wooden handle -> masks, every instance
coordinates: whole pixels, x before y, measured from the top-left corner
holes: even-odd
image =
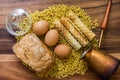
[[[108,3],[105,15],[101,28],[104,29],[105,29],[107,25],[108,19],[109,14],[112,2],[112,0],[109,0]]]

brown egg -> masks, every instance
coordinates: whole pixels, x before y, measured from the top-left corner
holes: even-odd
[[[53,30],[49,30],[45,36],[45,42],[48,46],[52,46],[56,44],[58,42],[59,38],[59,34],[57,30],[55,29],[51,29]]]
[[[56,46],[54,50],[55,53],[58,57],[63,58],[67,57],[70,53],[71,51],[70,47],[64,44],[60,44]]]
[[[43,20],[40,21],[35,23],[33,27],[33,32],[38,35],[43,35],[48,31],[49,27],[48,28],[49,24],[47,21]]]

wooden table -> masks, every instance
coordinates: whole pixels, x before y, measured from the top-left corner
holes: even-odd
[[[100,25],[104,16],[107,3],[107,0],[0,0],[0,80],[47,80],[51,79],[52,80],[57,80],[54,78],[39,78],[32,72],[22,65],[20,61],[18,61],[18,59],[14,54],[12,51],[12,45],[15,44],[16,41],[14,37],[8,34],[5,28],[5,20],[6,16],[9,12],[10,11],[17,8],[21,8],[25,9],[29,11],[39,10],[43,10],[43,9],[53,5],[56,4],[61,4],[74,5],[78,5],[86,11],[93,19],[97,19],[100,27]],[[110,14],[109,21],[108,25],[103,37],[102,47],[101,49],[105,51],[111,55],[119,59],[120,59],[120,0],[113,0],[113,2],[112,9]],[[101,80],[97,76],[93,71],[88,70],[88,71],[85,76],[81,76],[77,75],[71,76],[68,78],[64,78],[63,80]],[[120,67],[119,67],[115,74],[111,77],[111,80],[120,80]],[[99,28],[93,32],[96,32],[97,38],[99,38],[100,32],[100,28]]]

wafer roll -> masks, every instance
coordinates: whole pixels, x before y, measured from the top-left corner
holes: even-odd
[[[79,30],[76,30],[74,26],[71,24],[71,20],[69,18],[65,18],[63,17],[62,16],[61,21],[66,28],[67,28],[70,33],[71,31],[71,33],[79,42],[82,46],[86,46],[89,42],[86,38],[86,36],[85,38],[83,34],[82,36],[82,34],[77,31]]]
[[[63,36],[69,44],[77,50],[78,50],[82,47],[79,43],[71,34],[62,24],[60,21],[61,20],[56,20],[54,21],[55,27]]]
[[[79,31],[82,31],[84,34],[88,39],[90,42],[95,36],[95,34],[84,24],[81,20],[74,12],[70,11],[69,12],[67,16],[71,19],[71,21],[79,28],[75,28]]]

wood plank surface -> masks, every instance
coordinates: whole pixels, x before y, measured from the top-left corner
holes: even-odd
[[[20,61],[16,57],[12,51],[12,45],[15,44],[16,40],[15,40],[14,36],[9,35],[6,30],[5,25],[5,19],[8,13],[12,10],[18,8],[22,8],[28,10],[26,11],[42,10],[46,8],[55,4],[60,4],[75,5],[79,6],[85,10],[93,19],[97,19],[100,26],[105,13],[107,2],[107,0],[0,0],[0,80],[50,80],[48,79],[57,80],[54,78],[39,78],[32,72],[23,66]],[[112,8],[110,14],[108,25],[103,37],[102,45],[101,49],[105,51],[106,53],[110,53],[113,56],[119,59],[120,59],[120,0],[113,0],[113,3]],[[68,78],[64,78],[63,80],[100,80],[93,71],[88,70],[88,71],[85,76],[80,76],[78,75],[72,76]],[[119,80],[120,78],[120,66],[119,68],[116,72],[111,78],[111,80]],[[94,32],[96,33],[98,40],[99,38],[100,32],[100,28],[98,27]],[[9,60],[10,61],[5,61],[5,60]],[[14,61],[15,60],[17,61]]]
[[[0,72],[3,72],[1,73],[0,74],[0,80],[58,80],[60,79],[53,78],[47,77],[49,78],[40,78],[38,77],[31,71],[23,65],[22,66],[22,62],[13,54],[1,54],[0,57]],[[72,80],[101,80],[92,70],[88,70],[86,74],[83,76],[77,75],[71,76],[68,78],[64,78],[61,80],[69,80],[67,79]],[[116,71],[114,75],[109,79],[111,80],[119,80],[120,69],[120,65],[117,71]],[[116,57],[119,58],[120,60],[120,57]],[[113,53],[112,55],[114,56]]]

